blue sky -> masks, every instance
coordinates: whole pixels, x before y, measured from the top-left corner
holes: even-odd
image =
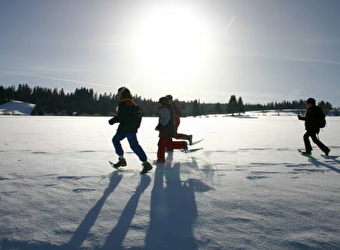
[[[0,0],[0,85],[7,86],[22,83],[72,91],[78,87],[92,88],[99,93],[114,92],[121,86],[128,86],[133,93],[148,98],[156,99],[170,93],[176,98],[183,100],[199,99],[205,102],[228,102],[231,95],[241,96],[246,103],[266,103],[272,101],[303,99],[310,97],[331,102],[335,107],[340,107],[340,14],[340,0],[228,0],[220,1],[184,0],[180,1],[78,0]]]

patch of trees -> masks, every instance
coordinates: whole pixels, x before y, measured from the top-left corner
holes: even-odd
[[[117,95],[110,93],[98,94],[92,89],[82,88],[78,88],[73,92],[69,93],[65,93],[64,89],[36,87],[32,88],[26,84],[19,84],[18,87],[11,86],[7,87],[0,86],[0,104],[13,100],[17,100],[25,102],[34,103],[36,107],[31,114],[36,115],[50,114],[59,115],[93,115],[110,116],[114,114],[118,105]],[[244,104],[242,98],[232,95],[227,103],[201,103],[200,100],[186,101],[175,100],[180,107],[182,116],[196,116],[214,114],[223,114],[240,115],[247,111],[270,110],[276,110],[279,112],[284,109],[306,109],[305,100],[294,101],[272,102],[265,104]],[[141,107],[144,116],[157,116],[158,102],[151,99],[146,99],[136,95],[133,100]],[[328,102],[321,101],[319,104],[326,113],[330,110],[334,110],[335,114],[340,113]]]
[[[64,89],[60,89],[54,88],[54,89],[38,87],[31,88],[26,84],[20,84],[17,89],[13,86],[5,88],[0,85],[0,102],[3,103],[12,100],[17,100],[25,102],[34,103],[36,106],[32,113],[34,115],[52,114],[59,115],[70,115],[74,114],[87,115],[108,115],[114,111],[113,107],[117,106],[117,101],[115,95],[103,93],[99,95],[92,90],[94,89],[78,88],[73,93],[65,93]]]
[[[246,104],[245,106],[245,110],[248,111],[252,111],[271,110],[275,110],[279,113],[284,109],[306,110],[306,101],[304,100],[295,100],[293,101],[274,102],[270,102],[264,105],[258,104]],[[332,104],[329,103],[322,100],[318,104],[323,110],[326,114],[330,111],[333,110],[335,113],[337,110],[333,108]]]

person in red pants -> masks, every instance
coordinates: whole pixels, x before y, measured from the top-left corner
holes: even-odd
[[[180,133],[178,133],[178,128],[180,124],[180,118],[181,114],[180,109],[177,103],[173,101],[173,99],[172,95],[167,95],[166,97],[168,98],[173,106],[174,112],[174,119],[175,123],[176,135],[175,139],[181,139],[188,140],[190,146],[191,144],[192,146],[192,140],[193,136],[191,135],[184,134]]]
[[[161,163],[165,162],[165,149],[169,150],[180,149],[187,150],[187,141],[173,141],[171,139],[176,137],[176,131],[174,119],[174,114],[173,107],[170,101],[167,97],[161,97],[159,100],[159,120],[158,124],[155,129],[155,130],[159,131],[159,136],[157,156],[157,163]]]

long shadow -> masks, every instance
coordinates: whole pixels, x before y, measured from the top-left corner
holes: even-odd
[[[122,249],[122,244],[125,238],[131,224],[131,222],[135,214],[141,194],[146,190],[150,183],[151,179],[148,175],[141,175],[141,179],[139,184],[137,187],[135,192],[129,200],[122,213],[118,222],[111,232],[107,238],[105,243],[102,249]]]
[[[340,164],[340,160],[338,160],[338,157],[340,156],[326,156],[325,159],[331,160],[338,164]]]
[[[0,249],[3,250],[62,250],[66,249],[59,246],[47,243],[34,243],[27,241],[28,242],[22,241],[13,241],[5,239],[0,243]]]
[[[158,165],[155,171],[154,187],[151,193],[150,223],[145,240],[145,249],[152,250],[166,249],[187,250],[194,250],[199,248],[193,233],[193,227],[197,217],[197,208],[195,199],[194,188],[189,184],[191,183],[181,181],[180,174],[180,164],[178,163],[172,164],[172,153],[168,153],[167,163]]]
[[[334,167],[325,163],[321,162],[314,158],[310,158],[309,161],[313,164],[318,167],[322,166],[327,168],[331,170],[340,174],[340,169]],[[335,159],[331,159],[333,160],[338,163],[339,163],[339,161]]]
[[[122,178],[122,174],[121,176],[118,171],[116,171],[111,174],[110,178],[110,182],[108,186],[105,190],[102,197],[100,198],[94,206],[88,213],[77,229],[70,241],[63,246],[62,249],[79,249],[81,245],[87,237],[90,230],[94,224],[103,206],[109,195],[113,192],[120,182]]]

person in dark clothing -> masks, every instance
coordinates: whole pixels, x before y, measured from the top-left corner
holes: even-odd
[[[118,155],[118,162],[112,165],[116,168],[119,167],[123,167],[127,165],[126,161],[124,157],[124,152],[120,142],[124,139],[127,138],[130,146],[133,151],[139,158],[142,163],[143,169],[141,173],[145,173],[152,169],[151,164],[147,161],[147,157],[143,149],[139,144],[137,137],[137,132],[141,122],[141,118],[140,109],[138,105],[136,105],[132,99],[132,95],[129,89],[122,87],[118,89],[119,106],[118,107],[118,114],[109,120],[109,124],[112,125],[119,122],[119,125],[116,133],[112,139],[116,154]]]
[[[176,138],[176,131],[174,119],[174,114],[173,107],[170,101],[167,97],[163,97],[159,99],[159,121],[157,126],[156,126],[155,130],[159,131],[159,136],[157,156],[157,162],[160,163],[165,162],[165,150],[167,149],[169,150],[180,149],[187,150],[187,141],[172,141],[172,138]]]
[[[175,123],[176,135],[175,139],[181,139],[188,140],[190,146],[192,144],[192,140],[193,136],[191,135],[184,134],[180,133],[178,133],[178,128],[180,124],[180,118],[181,114],[180,109],[177,103],[173,101],[173,99],[172,95],[167,95],[166,97],[168,98],[173,106],[174,110],[174,117]]]
[[[309,137],[311,137],[313,142],[326,154],[324,155],[328,155],[330,151],[330,149],[326,146],[318,139],[317,135],[319,134],[320,130],[320,119],[324,118],[325,116],[322,110],[319,106],[316,106],[316,102],[314,98],[309,98],[306,103],[307,109],[305,115],[303,116],[298,115],[298,119],[301,120],[305,121],[305,126],[306,132],[303,137],[304,142],[305,146],[305,152],[302,153],[306,154],[311,155],[312,151],[312,147],[310,141],[309,142]]]

